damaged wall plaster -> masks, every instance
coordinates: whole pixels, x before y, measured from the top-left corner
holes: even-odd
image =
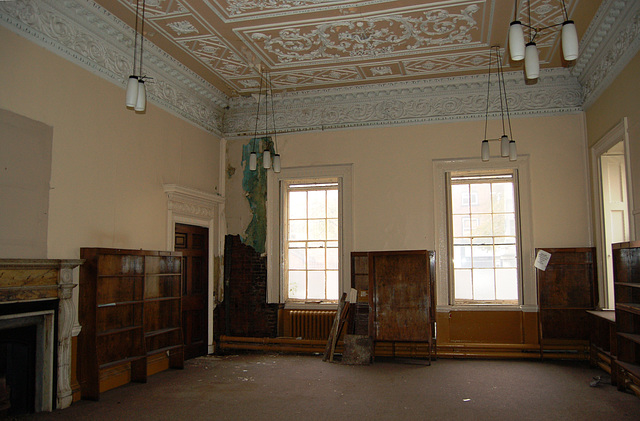
[[[265,252],[265,247],[267,226],[266,207],[267,183],[267,170],[263,168],[263,164],[262,151],[268,149],[273,150],[273,143],[270,137],[265,137],[261,138],[254,138],[247,144],[242,146],[242,165],[243,169],[242,188],[250,207],[252,218],[244,232],[242,239],[244,244],[252,246],[257,252],[261,254]],[[256,151],[258,155],[257,164],[257,168],[254,172],[249,169],[249,159],[252,151]]]

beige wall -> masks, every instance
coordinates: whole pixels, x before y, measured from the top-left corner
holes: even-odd
[[[354,249],[359,250],[434,249],[437,241],[434,228],[434,206],[439,199],[434,196],[433,159],[479,158],[481,141],[484,133],[484,121],[473,121],[410,126],[347,130],[281,135],[277,137],[284,167],[353,163]],[[585,133],[582,114],[513,119],[512,123],[519,154],[530,154],[533,227],[534,247],[570,247],[591,245],[589,203],[586,162]],[[228,163],[237,170],[227,184],[227,205],[228,231],[233,234],[242,234],[250,220],[249,208],[241,188],[242,169],[240,163],[242,146],[247,140],[233,140],[228,144]],[[501,134],[497,121],[490,121],[490,132],[497,136]],[[495,141],[492,145],[492,155],[497,152]]]
[[[590,146],[596,144],[602,137],[625,117],[627,117],[633,193],[633,204],[635,224],[635,239],[640,239],[640,165],[637,165],[640,161],[640,85],[638,75],[640,75],[640,52],[634,57],[613,82],[586,111],[588,142]]]
[[[219,185],[219,138],[149,103],[145,114],[138,114],[124,107],[125,90],[1,27],[0,29],[0,107],[53,127],[53,139],[49,210],[47,258],[78,258],[80,247],[102,247],[166,249],[167,203],[162,183],[174,183],[211,193],[215,193]]]

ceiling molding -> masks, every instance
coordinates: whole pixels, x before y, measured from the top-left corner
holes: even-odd
[[[276,104],[276,124],[278,131],[288,132],[369,126],[414,124],[450,120],[483,119],[486,102],[486,75],[477,75],[396,82],[289,92],[274,97]],[[540,80],[535,85],[526,85],[522,71],[506,73],[510,110],[513,115],[534,115],[578,112],[592,104],[640,49],[640,3],[636,0],[605,0],[581,42],[581,55],[570,72],[564,68],[542,71]],[[55,53],[121,87],[124,95],[127,80],[132,68],[133,29],[91,0],[17,0],[0,3],[0,24]],[[256,101],[247,97],[228,98],[225,94],[148,41],[145,45],[145,68],[154,81],[147,86],[149,101],[207,131],[226,137],[250,136],[255,126]],[[346,8],[355,2],[341,1],[336,3]],[[305,0],[308,5],[321,4],[315,0]],[[496,116],[495,103],[490,114]],[[377,73],[388,69],[376,68]]]
[[[640,2],[636,0],[604,0],[581,41],[582,45],[580,56],[571,72],[577,77],[584,89],[584,105],[585,109],[594,103],[600,95],[620,73],[640,49]]]
[[[123,108],[126,84],[132,69],[133,29],[90,0],[59,1],[53,0],[30,1],[26,0],[18,0],[0,3],[0,24],[64,58],[123,88]],[[144,58],[145,74],[153,78],[153,82],[147,84],[147,97],[149,101],[190,122],[208,131],[221,135],[222,116],[228,98],[216,88],[156,47],[148,41],[145,45]]]
[[[416,124],[450,120],[471,120],[485,118],[487,95],[487,75],[468,76],[393,83],[373,86],[361,86],[289,93],[274,96],[275,122],[279,133],[338,129],[367,126]],[[582,89],[576,78],[565,68],[542,70],[540,80],[534,85],[526,85],[522,72],[505,73],[506,88],[509,99],[510,114],[514,116],[523,115],[530,116],[582,112]],[[230,99],[230,109],[225,118],[224,130],[227,138],[253,136],[256,125],[256,99],[248,97]],[[492,90],[489,113],[492,118],[501,115],[497,84]],[[267,125],[262,114],[257,125],[259,129]],[[492,78],[492,85],[496,83],[495,74]]]

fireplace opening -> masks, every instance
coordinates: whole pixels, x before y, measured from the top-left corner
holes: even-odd
[[[35,371],[36,363],[36,345],[37,325],[27,326],[0,330],[0,417],[34,412],[35,407],[36,379]]]

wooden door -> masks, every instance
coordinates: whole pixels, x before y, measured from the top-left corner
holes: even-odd
[[[185,343],[184,354],[185,360],[207,354],[208,322],[207,318],[208,308],[208,228],[180,224],[176,224],[175,235],[175,251],[182,251],[183,259],[182,269],[183,273],[182,320],[184,343]]]

